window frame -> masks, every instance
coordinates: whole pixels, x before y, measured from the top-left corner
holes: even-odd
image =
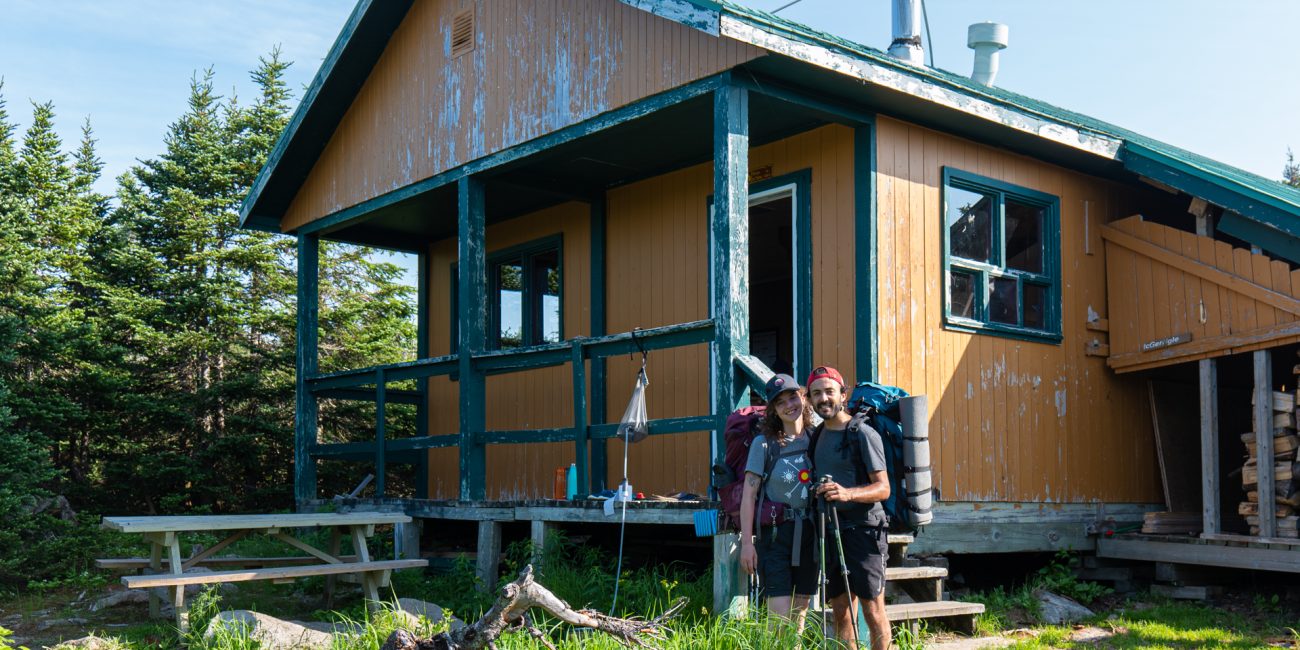
[[[942,298],[945,329],[987,334],[1038,342],[1059,343],[1063,340],[1062,327],[1060,198],[1056,196],[950,167],[944,167],[940,218],[943,260]],[[991,239],[990,261],[984,262],[952,255],[948,218],[949,188],[994,195],[997,199],[995,209],[990,211]],[[1042,273],[1035,273],[1007,267],[1006,258],[1006,203],[1008,198],[1026,205],[1043,209],[1042,238]],[[1015,279],[1016,283],[1017,325],[992,321],[989,314],[990,283],[993,278]],[[951,284],[954,270],[975,276],[974,319],[952,313]],[[1047,288],[1043,312],[1044,328],[1040,329],[1024,326],[1024,290],[1026,283]]]
[[[554,234],[489,253],[485,259],[487,285],[485,289],[487,300],[487,319],[484,344],[486,350],[519,349],[565,341],[564,314],[564,266],[562,234]],[[517,259],[524,270],[522,277],[521,300],[523,309],[521,327],[522,331],[521,344],[516,348],[501,348],[500,282],[498,273],[494,273],[495,267]],[[534,281],[530,262],[532,258],[552,252],[556,255],[556,264],[559,271],[558,302],[558,341],[550,342],[541,340],[544,317],[542,313],[542,294],[532,289]],[[459,354],[459,328],[458,261],[451,264],[451,354]]]

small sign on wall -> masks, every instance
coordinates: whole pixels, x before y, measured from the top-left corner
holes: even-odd
[[[1192,333],[1182,333],[1176,335],[1142,343],[1141,349],[1144,353],[1192,341]]]

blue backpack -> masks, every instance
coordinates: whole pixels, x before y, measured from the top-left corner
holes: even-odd
[[[918,493],[909,493],[905,486],[905,475],[921,471],[929,472],[929,468],[907,468],[904,458],[904,446],[914,439],[905,436],[901,423],[899,401],[908,395],[903,389],[871,382],[860,382],[853,388],[846,408],[854,417],[850,427],[864,421],[879,433],[882,438],[891,496],[882,504],[889,523],[890,532],[914,534],[919,525],[930,520],[930,507],[918,508],[913,503],[916,497],[929,492],[928,488]],[[853,458],[861,459],[860,440],[859,436],[849,436],[853,446]],[[858,473],[865,473],[865,467],[859,467]],[[857,480],[864,481],[866,476],[862,476]]]

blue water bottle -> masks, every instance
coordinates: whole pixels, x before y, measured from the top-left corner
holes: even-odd
[[[566,500],[574,500],[577,496],[577,478],[576,463],[571,463],[567,471],[567,477]]]

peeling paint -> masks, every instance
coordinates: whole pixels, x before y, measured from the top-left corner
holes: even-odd
[[[619,0],[626,4],[639,9],[701,31],[714,36],[718,36],[720,31],[720,12],[714,9],[710,9],[685,0]]]
[[[1067,406],[1067,393],[1065,389],[1060,389],[1055,392],[1055,404],[1058,418],[1063,418],[1066,416]]]

